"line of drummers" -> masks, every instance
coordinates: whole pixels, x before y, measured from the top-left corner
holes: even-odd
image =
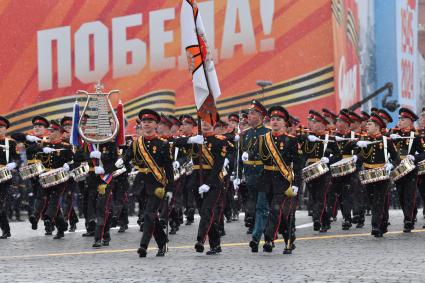
[[[325,232],[330,228],[331,218],[340,208],[344,218],[343,229],[349,229],[354,222],[360,229],[364,225],[367,203],[372,211],[372,234],[380,238],[388,229],[389,187],[395,184],[404,217],[404,232],[410,232],[414,227],[417,212],[416,199],[417,189],[425,197],[423,178],[425,173],[423,129],[415,129],[414,124],[419,118],[421,126],[425,118],[425,112],[418,116],[407,108],[400,109],[398,126],[392,130],[385,128],[393,119],[384,109],[372,109],[370,114],[365,112],[357,113],[343,109],[337,115],[327,110],[309,112],[307,127],[302,126],[297,118],[289,115],[283,107],[273,107],[268,110],[258,101],[253,101],[248,110],[228,115],[227,122],[221,121],[215,125],[212,133],[225,141],[212,155],[212,159],[223,157],[223,179],[216,179],[226,188],[213,210],[206,200],[210,215],[200,214],[208,221],[199,233],[197,241],[203,244],[207,236],[216,237],[210,230],[215,227],[220,235],[224,235],[223,214],[236,220],[239,211],[243,206],[248,233],[254,235],[249,247],[255,252],[263,233],[266,241],[265,251],[270,251],[277,233],[282,233],[289,250],[294,249],[295,231],[295,211],[298,206],[297,190],[305,186],[309,195],[308,205],[312,213],[315,231]],[[11,185],[12,174],[18,170],[22,179],[31,183],[34,199],[29,219],[32,229],[37,229],[41,219],[48,236],[57,228],[55,239],[63,238],[69,223],[73,231],[78,220],[72,192],[78,187],[83,194],[82,208],[87,232],[82,235],[95,237],[94,246],[109,245],[110,238],[109,227],[119,223],[121,232],[125,231],[128,223],[126,208],[130,183],[135,183],[143,191],[142,178],[151,168],[135,165],[134,156],[125,159],[127,153],[131,155],[137,137],[146,135],[139,126],[136,137],[128,137],[128,145],[119,147],[113,142],[97,146],[84,143],[79,147],[72,147],[68,142],[72,124],[71,117],[65,117],[60,121],[50,121],[38,115],[32,119],[34,127],[30,133],[17,133],[6,137],[10,122],[4,117],[0,117],[0,223],[4,239],[11,236],[5,205],[7,188]],[[201,169],[209,172],[211,164],[196,165],[196,140],[181,142],[176,139],[195,137],[197,122],[187,114],[179,118],[161,115],[153,132],[164,141],[180,145],[168,148],[173,178],[164,172],[162,178],[170,179],[162,184],[157,180],[145,180],[167,189],[160,191],[153,189],[154,194],[164,195],[170,192],[170,205],[158,204],[159,215],[150,208],[143,193],[139,194],[139,222],[142,231],[147,218],[158,218],[162,228],[168,221],[173,235],[183,222],[183,208],[186,215],[186,224],[193,224],[196,207],[201,212],[197,190],[204,186],[190,176]],[[152,146],[151,154],[164,155],[163,149]],[[151,229],[156,221],[150,219],[147,227]],[[160,232],[152,230],[151,237]],[[151,214],[142,213],[147,209]]]

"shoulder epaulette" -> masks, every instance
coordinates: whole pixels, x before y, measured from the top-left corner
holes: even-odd
[[[227,138],[225,136],[221,135],[215,135],[216,138],[222,140],[226,140]]]

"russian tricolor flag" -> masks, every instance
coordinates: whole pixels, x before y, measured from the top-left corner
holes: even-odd
[[[72,122],[72,126],[70,138],[70,144],[74,146],[79,146],[82,144],[80,135],[79,134],[78,130],[78,126],[80,118],[80,107],[78,101],[76,101],[73,108]]]

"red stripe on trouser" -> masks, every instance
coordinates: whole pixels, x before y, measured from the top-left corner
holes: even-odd
[[[65,189],[63,189],[60,194],[59,194],[57,203],[56,210],[54,217],[55,219],[58,215],[58,214],[60,206],[60,199],[63,194],[64,190]]]
[[[39,213],[37,220],[38,221],[42,215],[42,214],[45,209],[47,205],[47,197],[43,197],[43,203],[44,203],[42,208],[40,212]]]
[[[103,239],[104,232],[105,226],[109,216],[109,207],[111,195],[111,192],[109,192],[104,212],[104,220],[102,229],[100,239]]]
[[[212,206],[211,211],[211,215],[210,222],[208,228],[205,233],[204,237],[203,238],[203,243],[205,243],[206,239],[211,228],[212,222],[213,224],[215,214],[214,211],[217,204],[220,199],[221,193],[221,191],[219,191],[219,193],[217,197],[217,201],[216,199],[214,206]]]
[[[322,218],[323,220],[323,215],[326,209],[327,198],[328,188],[329,190],[329,185],[327,185],[326,188],[324,195],[323,207],[320,218],[320,221],[321,225],[323,221]]]
[[[274,236],[273,240],[277,238],[277,235],[278,231],[281,221],[282,214],[282,210],[284,206],[287,199],[285,198],[283,202],[280,206],[279,211],[278,222],[275,229]]]
[[[332,216],[335,215],[337,208],[337,204],[338,198],[337,194],[335,194],[335,198],[332,214]]]

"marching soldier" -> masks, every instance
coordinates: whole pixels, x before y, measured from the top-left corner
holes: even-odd
[[[282,228],[286,246],[285,248],[286,254],[295,247],[293,243],[295,239],[294,228],[294,221],[289,221],[296,207],[296,202],[293,198],[297,195],[298,187],[292,185],[294,178],[294,172],[291,163],[297,163],[298,160],[297,155],[298,147],[296,138],[285,133],[286,127],[289,120],[289,115],[285,108],[278,106],[274,106],[269,109],[271,132],[265,134],[259,137],[257,151],[264,165],[264,170],[262,176],[262,183],[265,188],[270,209],[270,213],[265,230],[265,243],[263,246],[263,251],[268,252],[272,252],[273,246],[272,242],[276,239],[278,231],[282,221]],[[261,237],[261,233],[258,235],[254,233],[250,246],[253,252],[257,252],[259,239],[253,237]]]
[[[336,128],[336,122],[338,117],[339,116],[334,113],[326,108],[323,108],[322,111],[322,115],[326,120],[328,122],[327,127],[327,131],[332,135]]]
[[[189,180],[193,179],[190,176],[194,173],[186,173],[186,175],[181,182],[182,182],[183,203],[184,203],[186,219],[186,225],[190,225],[194,222],[195,208],[195,197],[192,190],[189,186]],[[192,116],[184,114],[179,118],[182,124],[180,127],[181,137],[186,138],[193,136],[194,129],[197,125],[196,121],[194,120]],[[179,145],[180,152],[178,157],[178,161],[181,165],[184,163],[190,163],[193,153],[193,146]]]
[[[76,232],[76,225],[79,221],[77,213],[75,212],[74,205],[76,201],[76,197],[78,194],[79,183],[74,180],[70,178],[66,187],[64,194],[64,201],[63,212],[65,219],[65,221],[69,222],[69,232]],[[60,120],[60,125],[63,129],[62,140],[65,143],[69,143],[70,136],[72,129],[72,117],[65,116]]]
[[[401,159],[407,158],[414,162],[419,158],[418,154],[423,153],[423,145],[420,138],[417,134],[413,124],[418,118],[418,116],[410,110],[406,108],[399,108],[399,115],[398,130],[395,130],[390,136],[393,141]],[[404,232],[409,232],[414,229],[414,223],[416,204],[417,176],[417,168],[395,182],[398,194],[399,201],[404,215]]]
[[[2,116],[0,116],[0,168],[3,170],[9,170],[11,174],[17,168],[20,161],[20,157],[17,151],[16,146],[16,142],[6,136],[7,129],[11,126],[9,120]],[[12,181],[12,179],[8,180],[2,180],[0,184],[0,227],[2,231],[2,236],[1,234],[0,239],[6,239],[11,236],[10,227],[7,212],[7,199]]]
[[[308,120],[308,127],[310,130],[310,135],[301,137],[300,140],[300,144],[302,153],[307,160],[307,166],[320,162],[327,164],[331,164],[339,160],[340,160],[340,153],[333,138],[325,131],[328,123],[326,119],[319,113],[313,110],[310,110]],[[310,181],[306,185],[312,199],[312,204],[314,228],[315,231],[326,232],[330,229],[330,223],[331,211],[328,211],[327,206],[327,198],[331,183],[330,184],[331,176],[329,172],[328,172]]]
[[[351,150],[356,146],[360,149],[357,162],[358,166],[363,165],[364,170],[373,169],[380,169],[385,170],[388,175],[393,168],[399,164],[399,156],[393,142],[383,134],[386,130],[386,123],[382,117],[376,113],[372,113],[366,127],[367,131],[367,136],[363,137],[362,141],[348,143],[345,150]],[[388,208],[389,196],[388,191],[390,181],[387,179],[385,180],[373,182],[366,185],[366,190],[369,196],[372,200],[372,230],[371,234],[377,237],[381,237],[387,232],[388,220]],[[390,159],[388,159],[388,154],[390,154]]]
[[[187,138],[182,138],[176,141],[177,147],[181,144],[199,144],[199,146],[192,146],[192,157],[194,165],[194,171],[189,181],[188,185],[193,191],[201,219],[200,219],[195,247],[196,252],[202,253],[204,250],[204,244],[208,236],[210,250],[206,254],[211,255],[216,254],[221,252],[221,243],[219,229],[219,217],[220,212],[219,204],[222,198],[224,177],[222,171],[227,151],[227,138],[221,135],[215,135],[213,125],[205,121],[201,121],[203,137],[199,135]]]
[[[63,129],[58,121],[52,120],[50,123],[48,141],[41,142],[40,147],[40,152],[35,155],[37,159],[41,160],[47,172],[48,172],[54,169],[63,168],[64,172],[68,172],[70,168],[69,164],[72,160],[73,156],[70,144],[62,142],[61,135],[62,137]],[[64,237],[64,233],[67,229],[68,225],[63,215],[60,202],[68,184],[67,182],[66,182],[46,188],[41,189],[46,191],[48,203],[45,213],[45,219],[53,225],[56,225],[57,229],[57,235],[52,239],[59,239]]]
[[[143,185],[142,191],[146,198],[146,204],[144,210],[144,221],[143,234],[138,251],[139,257],[146,257],[149,243],[151,239],[152,234],[158,246],[157,256],[164,256],[166,251],[167,236],[159,223],[158,214],[158,210],[165,196],[171,201],[174,179],[171,158],[171,154],[168,142],[160,138],[156,134],[156,129],[160,119],[159,114],[152,110],[148,109],[142,109],[139,113],[143,135],[132,142],[124,157],[116,162],[116,167],[121,167],[123,163],[132,161],[139,172],[138,175],[143,176],[138,180],[143,181],[138,185]]]
[[[247,234],[253,234],[255,223],[259,221],[258,228],[260,235],[264,229],[268,215],[268,206],[265,193],[260,191],[262,187],[260,183],[261,179],[260,177],[263,170],[263,165],[258,154],[255,153],[254,150],[258,142],[259,136],[267,133],[270,130],[263,125],[263,120],[267,113],[266,109],[259,101],[253,100],[248,112],[248,123],[250,127],[241,134],[241,158],[243,162],[243,168],[247,186],[248,196],[246,204],[245,221],[245,225],[248,229]],[[240,180],[235,180],[237,186]],[[257,220],[257,214],[259,217]]]

